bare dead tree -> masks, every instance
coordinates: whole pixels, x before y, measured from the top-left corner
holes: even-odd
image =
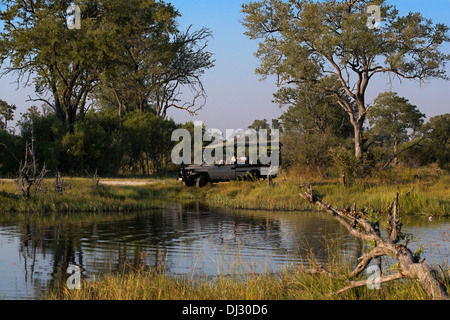
[[[93,179],[94,184],[94,188],[97,189],[99,184],[100,178],[97,172],[97,169],[95,169],[95,171],[93,175],[91,177],[92,181]],[[89,177],[90,175],[89,173],[86,169],[85,172],[86,172]]]
[[[93,180],[95,189],[97,189],[99,184],[100,178],[97,172],[97,169],[96,169],[94,174],[92,178]]]
[[[55,175],[55,192],[58,194],[62,194],[64,190],[64,181],[60,172],[58,170]]]
[[[399,243],[401,239],[401,230],[402,224],[400,223],[398,199],[398,193],[393,201],[388,208],[387,239],[382,238],[379,231],[379,221],[371,222],[363,208],[357,211],[355,205],[343,210],[335,209],[320,200],[310,185],[307,191],[301,196],[335,218],[348,230],[350,234],[364,241],[369,241],[375,245],[370,251],[364,254],[358,259],[358,263],[355,269],[350,273],[348,279],[349,285],[331,294],[337,294],[352,288],[369,284],[367,280],[357,281],[349,279],[354,279],[364,271],[371,261],[386,256],[393,258],[398,261],[398,270],[396,274],[379,277],[379,282],[381,283],[403,278],[415,279],[419,281],[431,299],[439,299],[448,300],[449,296],[444,286],[437,277],[435,270],[425,263],[423,259],[419,261],[419,257],[411,252],[407,246],[408,242],[407,238],[403,244]],[[332,275],[322,267],[318,270],[310,270],[314,273],[322,273]]]
[[[36,194],[44,193],[46,191],[43,182],[46,174],[49,172],[46,168],[44,164],[41,170],[38,170],[38,166],[37,161],[34,150],[34,138],[32,138],[31,143],[27,141],[25,151],[24,161],[20,163],[19,172],[19,176],[16,181],[17,188],[21,191],[23,196],[27,198],[31,198],[31,188],[34,187],[36,191]]]

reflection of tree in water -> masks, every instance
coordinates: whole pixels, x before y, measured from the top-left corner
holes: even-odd
[[[60,286],[61,283],[66,281],[69,275],[66,272],[70,264],[73,265],[83,266],[83,253],[81,249],[81,245],[78,236],[82,231],[69,224],[56,224],[52,226],[44,226],[37,224],[26,223],[22,228],[19,252],[24,261],[25,281],[33,282],[38,287],[48,287],[52,289]],[[35,267],[38,259],[47,260],[47,256],[51,258],[51,279],[49,284],[41,283],[43,281],[34,281]]]
[[[31,281],[33,280],[33,277],[36,260],[36,248],[38,244],[34,244],[37,242],[42,242],[42,237],[36,237],[31,231],[30,225],[28,224],[23,226],[23,229],[20,243],[19,252],[22,257],[24,258],[25,281],[27,281],[29,276]],[[30,269],[30,276],[28,272],[29,267]],[[28,258],[32,259],[29,263]],[[45,256],[45,251],[43,253]]]

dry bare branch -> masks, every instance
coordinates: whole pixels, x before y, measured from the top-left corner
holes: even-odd
[[[334,217],[354,236],[362,240],[374,242],[376,246],[371,251],[358,258],[359,262],[355,269],[349,274],[350,280],[363,272],[372,260],[380,258],[384,256],[388,256],[398,261],[398,274],[388,276],[380,277],[381,282],[385,282],[403,278],[417,279],[421,284],[431,299],[437,299],[448,300],[449,297],[443,284],[437,279],[435,271],[429,266],[418,259],[405,244],[398,244],[401,234],[401,227],[399,215],[398,196],[397,192],[395,199],[388,208],[388,225],[387,227],[388,239],[384,240],[380,235],[379,228],[379,221],[370,223],[365,214],[365,209],[357,211],[355,205],[346,209],[342,210],[333,209],[330,205],[321,201],[310,185],[305,193],[300,195],[305,199],[314,204]],[[368,281],[351,281],[348,286],[332,294],[336,294],[358,286],[366,285]]]
[[[36,194],[45,193],[45,187],[43,183],[45,176],[49,171],[45,168],[45,163],[40,171],[38,169],[37,160],[35,156],[34,145],[34,140],[32,137],[31,143],[27,142],[26,145],[25,152],[24,161],[20,163],[19,176],[16,181],[17,188],[21,191],[23,196],[27,198],[31,198],[31,188],[34,187],[36,191]]]

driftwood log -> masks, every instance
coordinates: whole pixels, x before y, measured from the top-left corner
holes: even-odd
[[[444,299],[448,301],[449,297],[444,286],[438,279],[434,270],[417,256],[407,247],[407,239],[404,244],[399,243],[401,235],[401,226],[399,215],[398,192],[394,200],[388,208],[387,239],[383,239],[380,235],[379,228],[379,220],[373,222],[367,217],[364,208],[357,211],[355,205],[346,209],[340,210],[335,209],[320,200],[310,185],[307,191],[301,196],[338,220],[348,231],[352,235],[364,241],[368,241],[375,244],[372,250],[364,254],[358,259],[358,263],[354,270],[349,274],[349,280],[353,279],[363,272],[368,266],[371,261],[386,256],[393,258],[398,262],[398,272],[392,275],[382,276],[378,279],[379,283],[390,281],[403,278],[417,279],[421,284],[431,299]],[[349,281],[349,285],[333,294],[337,294],[348,289],[369,284],[366,279],[362,281]],[[313,272],[332,275],[322,267],[320,270],[311,270]]]

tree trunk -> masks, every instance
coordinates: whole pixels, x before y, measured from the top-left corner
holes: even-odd
[[[399,135],[395,134],[394,139],[394,154],[397,154],[398,152],[398,136]],[[399,162],[398,159],[397,155],[394,159],[394,165],[397,166]]]
[[[355,153],[355,157],[359,158],[362,156],[363,152],[363,139],[362,141],[363,126],[364,120],[359,120],[353,124],[354,130]]]
[[[341,183],[344,188],[346,185],[345,172],[343,172],[341,176]]]
[[[119,111],[118,116],[119,114],[119,128],[122,133],[123,131],[123,104],[121,99],[116,89],[114,87],[113,89],[118,106]]]

